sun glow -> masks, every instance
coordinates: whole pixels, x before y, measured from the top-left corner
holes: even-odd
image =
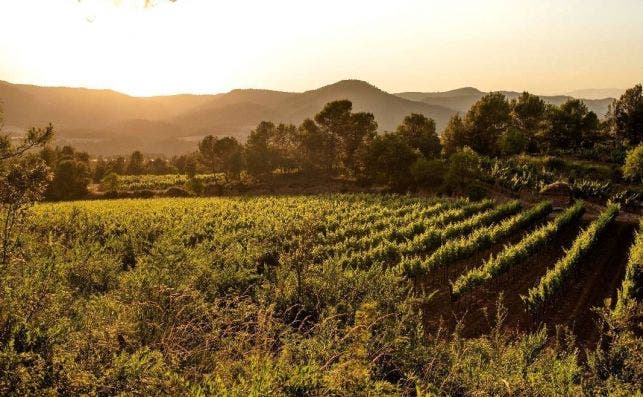
[[[525,89],[540,93],[562,92],[578,88],[628,87],[640,78],[640,66],[643,62],[643,30],[637,16],[643,15],[643,3],[622,1],[611,5],[598,1],[528,2],[514,8],[508,1],[478,2],[383,1],[363,2],[328,1],[321,3],[294,1],[241,1],[229,2],[186,0],[156,0],[153,6],[144,7],[145,0],[0,0],[0,79],[33,84],[110,88],[136,95],[168,94],[185,92],[210,93],[245,87],[303,90],[346,78],[359,78],[391,91],[416,90],[443,90],[471,84],[483,89]]]

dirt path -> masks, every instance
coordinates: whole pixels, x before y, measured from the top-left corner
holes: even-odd
[[[615,299],[617,290],[622,282],[629,248],[633,241],[635,224],[625,221],[614,222],[602,235],[599,242],[588,254],[577,274],[565,284],[561,292],[537,320],[529,317],[520,296],[527,293],[572,244],[579,232],[591,222],[591,217],[584,218],[564,228],[556,238],[524,262],[511,268],[507,272],[467,293],[456,302],[450,302],[449,282],[467,270],[479,265],[492,254],[497,254],[507,243],[515,243],[537,226],[532,226],[504,242],[482,251],[471,257],[453,264],[445,275],[442,269],[429,274],[422,284],[428,294],[434,291],[434,296],[424,307],[425,322],[427,329],[431,332],[441,328],[452,331],[459,322],[461,326],[461,336],[474,337],[487,333],[494,324],[497,299],[502,292],[503,304],[508,311],[503,326],[512,331],[528,331],[545,324],[552,333],[557,325],[566,325],[575,333],[580,346],[589,347],[594,345],[598,336],[596,325],[598,317],[592,308],[603,305],[605,298]]]
[[[503,304],[507,310],[507,316],[503,325],[511,329],[525,331],[530,329],[531,322],[520,295],[526,295],[529,288],[533,287],[553,264],[564,254],[564,250],[570,247],[581,228],[586,226],[589,222],[580,220],[565,227],[555,238],[536,253],[522,263],[518,264],[489,282],[485,283],[464,295],[456,306],[462,317],[466,313],[463,332],[463,336],[474,337],[487,333],[494,324],[485,317],[487,313],[493,321],[495,317],[496,305],[501,293],[503,297]]]
[[[595,343],[597,336],[596,322],[599,318],[592,308],[603,306],[604,299],[611,298],[613,303],[616,296],[616,292],[623,279],[628,255],[629,248],[633,242],[634,224],[618,221],[610,225],[601,236],[596,246],[589,252],[577,274],[567,282],[553,302],[545,308],[542,318],[542,323],[547,324],[550,329],[556,324],[564,324],[570,327],[582,345],[589,347]]]
[[[445,327],[451,331],[464,314],[457,303],[452,302],[450,296],[450,282],[454,281],[459,275],[477,266],[481,265],[483,261],[503,250],[506,245],[515,243],[521,239],[536,228],[548,221],[548,219],[543,219],[531,226],[516,233],[504,241],[494,245],[487,249],[478,252],[472,256],[451,264],[445,269],[436,269],[428,274],[416,287],[424,289],[426,294],[433,294],[432,298],[424,305],[423,309],[425,320],[425,325],[430,332]]]

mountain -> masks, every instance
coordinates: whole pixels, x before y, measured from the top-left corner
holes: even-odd
[[[583,89],[567,92],[566,95],[577,98],[595,99],[614,98],[619,98],[627,90],[616,88],[608,88],[604,89]]]
[[[288,93],[276,91],[256,90],[234,90],[227,94],[220,96],[192,111],[184,113],[174,120],[177,124],[188,125],[191,133],[200,134],[211,131],[239,136],[244,136],[262,120],[298,124],[307,118],[311,118],[322,109],[325,104],[333,100],[348,99],[352,102],[354,111],[367,111],[373,113],[381,131],[394,129],[411,112],[421,113],[433,118],[439,126],[443,127],[454,112],[450,109],[414,101],[407,100],[385,92],[365,82],[356,80],[344,80],[321,88],[300,93]]]
[[[56,87],[41,87],[0,82],[0,97],[4,111],[5,131],[19,133],[32,126],[42,126],[50,122],[54,124],[58,144],[70,144],[94,154],[107,155],[130,152],[136,149],[149,153],[175,154],[193,150],[198,139],[206,134],[231,135],[243,140],[260,121],[266,120],[298,124],[320,111],[327,102],[342,99],[352,100],[355,111],[368,111],[373,113],[381,131],[392,130],[410,113],[421,113],[435,120],[439,128],[443,128],[454,111],[446,107],[409,100],[387,93],[365,82],[356,80],[344,80],[321,88],[300,93],[250,89],[239,89],[217,95],[184,95],[149,97],[134,97],[108,90]]]
[[[405,92],[394,94],[400,97],[415,101],[420,101],[432,105],[437,105],[446,107],[462,113],[466,112],[474,103],[487,93],[471,87],[442,92]],[[599,117],[603,117],[607,114],[608,108],[616,96],[612,97],[599,95],[599,99],[595,99],[592,94],[596,94],[603,90],[579,90],[579,94],[586,93],[590,98],[580,95],[567,95],[549,96],[539,95],[547,103],[555,105],[559,105],[572,98],[577,98],[582,99],[589,109],[595,112]],[[510,100],[518,97],[521,93],[513,91],[500,91]]]
[[[485,92],[469,87],[443,92],[410,92],[391,94],[361,80],[343,80],[333,84],[300,93],[253,89],[237,89],[226,93],[211,95],[181,95],[146,97],[134,97],[110,90],[58,87],[45,87],[17,84],[0,81],[0,102],[4,111],[4,132],[20,134],[32,126],[43,126],[51,122],[55,126],[57,144],[69,144],[97,155],[125,154],[137,149],[150,154],[177,154],[194,150],[199,139],[207,134],[231,135],[243,140],[259,122],[265,120],[298,124],[320,111],[327,102],[349,98],[353,103],[354,111],[373,112],[380,131],[394,130],[409,113],[420,113],[435,119],[438,130],[442,130],[451,116],[457,112],[466,112]],[[613,99],[584,99],[588,106],[602,117]],[[570,96],[542,96],[547,103],[560,104]],[[518,96],[519,92],[505,91],[505,95],[510,99]]]

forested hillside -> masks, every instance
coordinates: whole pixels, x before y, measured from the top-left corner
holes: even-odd
[[[418,113],[434,120],[439,134],[445,128],[450,117],[458,112],[465,113],[484,93],[474,88],[465,88],[442,93],[417,93],[389,94],[366,82],[357,80],[345,80],[319,88],[299,93],[251,89],[239,89],[217,95],[183,95],[148,97],[134,97],[109,90],[45,87],[0,82],[0,98],[4,111],[4,131],[19,133],[34,125],[55,124],[57,131],[56,139],[59,144],[68,144],[98,155],[123,154],[135,149],[148,153],[172,155],[185,153],[195,149],[197,140],[206,135],[218,135],[233,136],[242,141],[257,124],[263,120],[299,124],[332,100],[349,99],[355,110],[373,113],[380,132],[394,130],[407,114]],[[585,101],[588,107],[601,117],[605,115],[610,99]],[[546,102],[559,105],[570,97],[543,97]],[[518,93],[506,92],[507,99],[517,98]]]

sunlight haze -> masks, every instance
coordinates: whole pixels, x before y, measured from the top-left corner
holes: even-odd
[[[482,90],[526,90],[541,94],[557,94],[579,89],[628,88],[643,77],[643,1],[533,1],[516,3],[509,1],[399,1],[363,2],[329,1],[312,3],[300,1],[242,1],[228,2],[185,0],[170,2],[159,0],[151,7],[143,7],[140,1],[81,0],[0,0],[0,80],[37,85],[108,88],[139,96],[182,93],[216,93],[238,88],[262,88],[289,91],[303,91],[348,78],[365,80],[389,92],[414,91],[441,91],[471,85]]]

